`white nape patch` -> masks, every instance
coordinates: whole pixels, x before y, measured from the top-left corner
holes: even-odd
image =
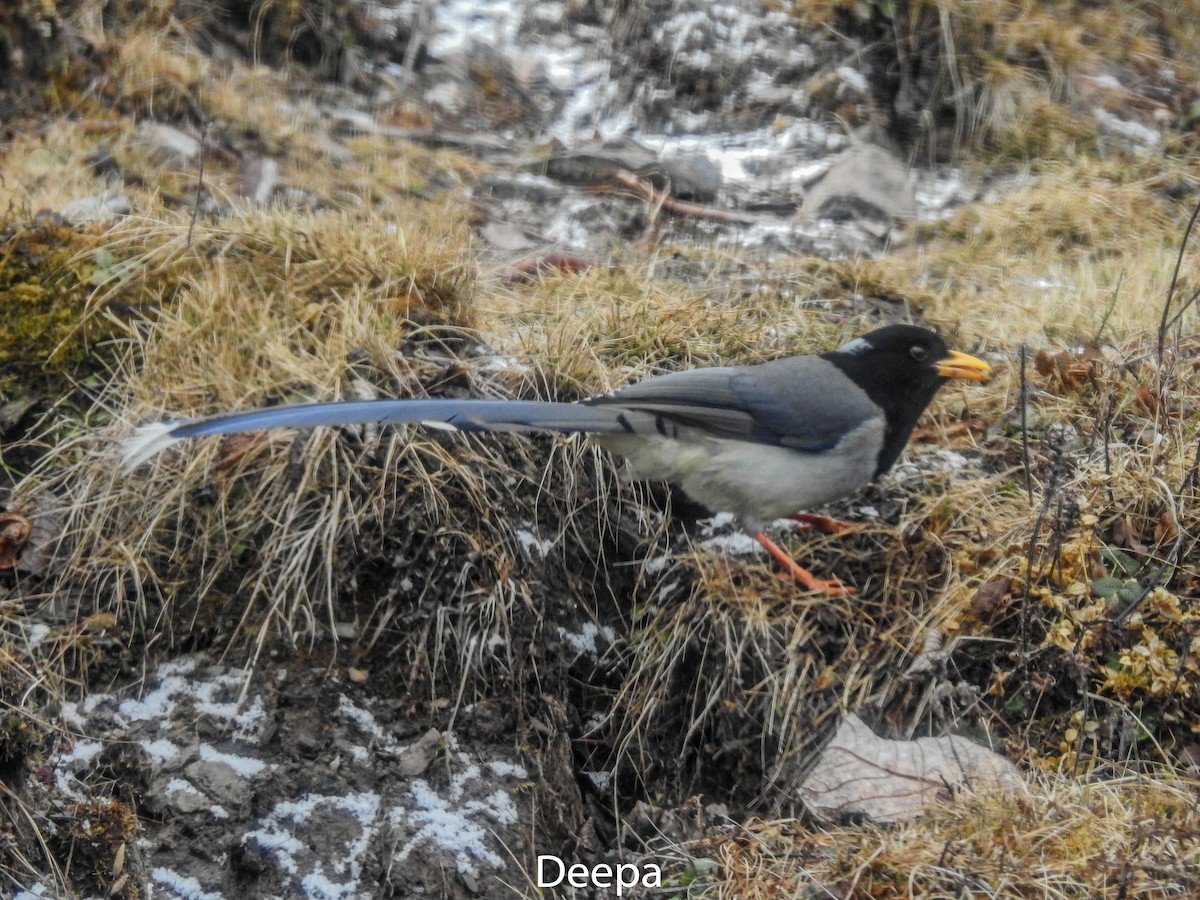
[[[868,352],[873,349],[873,345],[863,337],[856,337],[838,348],[838,353],[853,355],[861,355]]]
[[[141,426],[130,436],[121,441],[122,468],[128,473],[144,462],[145,462],[181,439],[171,436],[179,421],[162,421]]]

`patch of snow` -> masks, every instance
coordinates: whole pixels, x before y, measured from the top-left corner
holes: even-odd
[[[198,659],[194,657],[169,661],[159,668],[152,688],[139,699],[130,698],[120,702],[117,709],[126,723],[157,720],[164,729],[169,728],[171,716],[180,702],[189,702],[199,713],[211,716],[219,722],[232,725],[235,737],[246,739],[252,737],[261,725],[266,713],[261,698],[256,696],[243,708],[236,699],[223,699],[237,696],[250,674],[242,671],[227,672],[208,678],[188,678],[198,665]],[[111,697],[107,695],[91,695],[85,703],[85,711],[90,712],[93,705]]]
[[[917,203],[918,218],[925,221],[931,221],[948,215],[957,204],[969,198],[962,195],[968,188],[962,170],[952,169],[942,173],[916,172],[915,198]]]
[[[427,44],[428,53],[443,58],[468,51],[474,43],[512,51],[515,47],[523,10],[518,2],[498,2],[480,3],[475,0],[444,0],[434,5],[434,33]]]
[[[477,875],[476,864],[485,864],[492,868],[501,868],[504,860],[490,845],[490,825],[512,825],[518,821],[518,813],[510,797],[502,790],[493,791],[481,800],[466,799],[467,791],[482,779],[479,767],[470,763],[460,772],[451,776],[449,784],[440,790],[434,788],[425,779],[417,779],[410,784],[408,793],[415,806],[411,808],[397,805],[388,812],[388,821],[392,828],[406,832],[410,835],[395,857],[395,863],[403,863],[420,845],[432,845],[436,850],[451,854],[459,872],[473,877]],[[465,761],[467,755],[459,753],[458,758]]]
[[[153,881],[161,885],[172,893],[172,897],[181,900],[225,900],[223,895],[204,890],[197,879],[179,874],[169,869],[159,867],[151,870],[150,874]]]
[[[556,543],[552,540],[540,539],[531,531],[520,527],[514,534],[522,547],[529,555],[534,560],[544,559]]]
[[[523,361],[513,356],[489,353],[488,355],[477,357],[478,361],[476,368],[480,373],[491,374],[502,372],[515,372],[524,373],[533,370],[528,362]]]
[[[609,644],[616,639],[615,631],[609,626],[598,626],[591,622],[584,622],[577,633],[573,633],[560,626],[558,628],[558,633],[571,647],[577,655],[588,655],[594,657],[598,656],[597,638],[601,637]]]
[[[240,776],[244,778],[251,778],[265,770],[269,766],[266,762],[246,756],[241,756],[217,750],[208,744],[201,744],[199,748],[199,758],[204,761],[221,763],[227,766]]]
[[[892,479],[898,482],[902,482],[914,479],[931,472],[945,473],[950,472],[956,472],[968,467],[971,463],[966,456],[954,450],[947,448],[940,448],[934,452],[923,455],[917,461],[905,461],[895,467],[891,475]]]
[[[668,566],[672,559],[672,557],[664,555],[647,559],[643,563],[643,571],[648,574],[658,574]]]
[[[723,536],[716,536],[703,541],[700,545],[706,549],[718,551],[735,556],[742,556],[758,554],[764,552],[760,544],[751,536],[739,531]]]
[[[519,779],[525,779],[529,777],[526,769],[519,765],[500,760],[485,762],[486,767],[495,775],[501,777],[509,777]]]
[[[373,713],[356,705],[344,694],[339,696],[339,705],[338,714],[354,723],[361,730],[371,737],[382,739],[385,735],[384,731],[378,724]]]
[[[737,519],[732,513],[724,512],[718,512],[708,519],[699,521],[702,535],[712,535],[716,532],[737,525]]]
[[[277,803],[261,822],[259,828],[244,835],[243,841],[254,841],[275,857],[281,869],[294,876],[305,872],[300,881],[302,896],[324,900],[350,900],[361,895],[359,883],[365,855],[378,828],[380,798],[375,793],[363,792],[341,796],[308,794],[298,800]],[[322,828],[323,820],[339,813],[347,814],[360,825],[359,833],[334,855],[324,859],[314,858],[314,851],[305,837],[309,833],[333,831]]]
[[[700,520],[701,534],[705,538],[700,542],[703,548],[740,556],[761,552],[761,546],[754,539],[738,526],[737,518],[731,513],[724,512],[715,514],[709,520]],[[731,528],[734,529],[725,534],[717,533]]]
[[[51,632],[51,627],[43,623],[31,623],[26,630],[25,637],[27,646],[31,651],[39,646]]]
[[[1159,130],[1142,125],[1137,122],[1119,118],[1101,107],[1095,107],[1093,113],[1101,126],[1110,132],[1147,148],[1157,148],[1161,142],[1163,136]]]
[[[841,66],[837,68],[836,73],[841,81],[857,92],[865,95],[870,93],[870,89],[867,80],[863,74],[854,68],[847,66]]]
[[[199,796],[205,796],[193,785],[184,779],[176,778],[172,778],[166,786],[165,791],[170,794],[180,793],[183,794],[193,794]]]
[[[153,740],[141,742],[141,747],[152,760],[159,764],[163,764],[177,757],[180,749],[171,741],[162,738]]]
[[[50,887],[42,884],[35,884],[28,888],[19,890],[13,895],[13,900],[37,900],[37,898],[56,897],[58,893]]]
[[[88,763],[103,750],[103,744],[95,740],[80,738],[74,742],[69,752],[56,757],[56,764],[65,765],[72,765]]]

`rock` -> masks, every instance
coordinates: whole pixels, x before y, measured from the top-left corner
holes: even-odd
[[[663,159],[648,147],[630,138],[623,138],[586,143],[571,151],[560,153],[548,161],[546,171],[549,176],[568,183],[579,184],[609,183],[613,170],[629,172],[648,179],[659,189],[669,188],[673,196],[704,202],[712,201],[721,185],[721,170],[704,154],[681,154]]]
[[[419,739],[413,744],[400,751],[397,766],[399,773],[406,777],[414,777],[423,774],[444,747],[445,740],[442,734],[436,729],[431,728]]]
[[[139,137],[156,159],[163,164],[184,166],[197,162],[201,151],[201,144],[199,140],[171,126],[153,122],[147,122],[142,124],[139,130]]]
[[[160,779],[151,786],[149,794],[158,796],[164,805],[180,813],[187,814],[195,813],[213,806],[213,801],[188,781],[177,777],[166,779]]]
[[[185,768],[184,775],[193,785],[197,785],[219,802],[236,807],[246,798],[247,786],[246,781],[230,766],[223,762],[215,761],[198,760]]]
[[[274,196],[279,180],[279,167],[275,160],[267,157],[253,157],[242,162],[239,173],[239,190],[242,196],[252,200],[257,206],[266,206]]]
[[[79,225],[111,222],[131,213],[132,207],[130,200],[119,191],[111,190],[100,194],[77,199],[64,204],[60,211],[61,216],[73,225]]]
[[[955,791],[985,790],[989,789],[1020,790],[1022,782],[1018,769],[1000,754],[960,736],[926,737],[913,740],[891,740],[877,736],[858,716],[849,713],[799,788],[800,796],[812,814],[825,823],[860,820],[885,823],[907,821],[921,815],[926,805]]]
[[[822,179],[805,195],[800,214],[808,220],[829,219],[840,221],[864,219],[894,223],[912,221],[916,216],[916,199],[908,168],[901,160],[885,149],[869,143],[856,143],[840,153]]]

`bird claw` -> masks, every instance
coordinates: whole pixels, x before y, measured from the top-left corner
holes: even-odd
[[[846,585],[836,578],[826,579],[818,578],[796,564],[795,571],[780,572],[780,579],[791,579],[800,583],[809,591],[823,593],[832,596],[848,596],[856,593],[856,588]]]
[[[785,517],[805,528],[818,530],[824,533],[840,535],[861,533],[867,530],[867,526],[863,523],[848,522],[823,515],[806,513],[796,513]]]
[[[784,569],[779,577],[793,579],[801,584],[809,591],[824,593],[833,596],[843,596],[855,593],[855,589],[845,585],[836,579],[820,579],[798,564],[761,531],[753,536]]]

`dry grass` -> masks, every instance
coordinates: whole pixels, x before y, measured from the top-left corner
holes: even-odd
[[[998,158],[1023,161],[1095,150],[1103,142],[1093,110],[1111,106],[1134,112],[1137,118],[1171,117],[1172,109],[1160,99],[1171,79],[1161,75],[1166,70],[1192,69],[1186,77],[1195,77],[1194,63],[1180,59],[1176,48],[1196,44],[1200,9],[1193,1],[1170,5],[1122,2],[1083,9],[1070,1],[1033,4],[1003,0],[899,0],[883,4],[823,0],[792,5],[796,15],[865,41],[863,55],[875,61],[885,90],[894,91],[894,124],[911,138],[918,151],[944,157],[968,146],[982,149]],[[1125,87],[1109,86],[1115,72]]]
[[[1168,772],[1155,778],[1133,777],[1091,781],[1052,776],[1033,780],[1025,792],[957,797],[931,809],[924,818],[896,828],[854,827],[815,829],[795,820],[751,821],[686,847],[688,855],[716,861],[719,873],[706,886],[705,897],[747,900],[784,895],[959,898],[1060,898],[1172,897],[1190,895],[1199,889],[1200,842],[1196,837],[1200,817],[1195,798],[1196,785]]]
[[[116,423],[107,441],[86,434],[58,446],[33,478],[33,507],[51,490],[69,512],[64,537],[72,571],[93,573],[121,615],[150,628],[147,593],[174,596],[189,610],[222,594],[246,612],[243,624],[262,637],[274,633],[251,613],[263,601],[288,635],[312,634],[319,619],[330,629],[336,548],[392,517],[396,502],[416,488],[392,479],[395,455],[404,456],[426,490],[406,500],[407,514],[461,528],[469,513],[451,509],[436,485],[456,480],[477,508],[487,490],[437,441],[365,434],[350,448],[328,431],[284,454],[278,439],[232,446],[211,442],[131,476],[113,466],[117,447],[109,441],[137,421],[259,404],[266,400],[412,392],[447,363],[449,348],[465,345],[473,276],[462,264],[461,231],[446,210],[410,204],[404,230],[376,217],[351,220],[337,212],[291,215],[251,213],[241,220],[196,228],[188,244],[189,223],[117,229],[111,241],[138,268],[179,273],[171,303],[149,308],[146,324],[136,327],[131,368],[116,375],[112,391],[97,398],[97,407]],[[216,502],[196,504],[195,485],[208,482]],[[230,572],[247,569],[247,552],[263,561],[244,581]],[[182,571],[205,574],[199,581],[173,585]],[[157,627],[180,621],[168,607]],[[351,491],[371,499],[347,507]],[[155,576],[170,559],[176,575]]]

